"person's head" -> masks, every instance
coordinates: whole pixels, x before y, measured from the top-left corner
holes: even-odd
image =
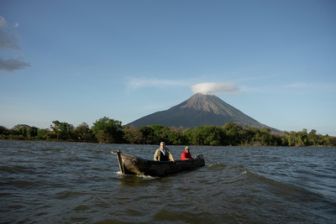
[[[185,146],[184,150],[187,152],[189,152],[189,147],[187,146]]]
[[[165,146],[165,142],[160,142],[160,148],[164,148]]]

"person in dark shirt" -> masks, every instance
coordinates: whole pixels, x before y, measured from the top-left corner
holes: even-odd
[[[186,146],[182,152],[180,158],[182,160],[188,160],[193,159],[192,157],[188,146]]]
[[[164,142],[161,142],[160,145],[161,146],[157,149],[156,150],[154,154],[154,160],[157,161],[174,161],[173,155],[171,154],[169,150],[166,146]]]

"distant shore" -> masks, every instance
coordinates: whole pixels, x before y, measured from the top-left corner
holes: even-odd
[[[24,124],[15,125],[11,130],[0,125],[0,139],[7,140],[34,140],[53,141],[76,142],[105,143],[145,144],[157,144],[162,141],[170,145],[194,145],[217,146],[313,146],[336,146],[336,137],[327,135],[318,134],[316,130],[307,131],[307,128],[297,132],[294,131],[278,133],[273,133],[271,129],[263,128],[246,127],[238,125],[234,123],[228,123],[222,126],[203,126],[185,129],[179,128],[172,128],[159,125],[152,125],[138,128],[130,126],[122,126],[122,122],[104,117],[95,122],[91,128],[85,122],[75,127],[67,122],[53,121],[49,129],[42,129]]]

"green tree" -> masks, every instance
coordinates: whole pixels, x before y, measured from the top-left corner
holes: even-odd
[[[203,138],[204,143],[205,145],[216,146],[221,145],[223,142],[224,132],[222,128],[214,126],[203,126],[205,127],[201,127],[200,133]]]
[[[328,135],[323,135],[321,138],[321,144],[325,146],[331,146],[332,144],[332,138]]]
[[[296,139],[295,146],[307,146],[308,144],[308,136],[307,129],[303,129],[302,131],[296,133]]]
[[[99,143],[121,143],[123,140],[123,133],[121,123],[120,121],[114,120],[107,117],[103,117],[95,122],[92,127],[92,130],[95,136]]]
[[[329,139],[329,146],[336,146],[336,137],[332,136],[330,136]]]
[[[52,136],[52,132],[48,129],[38,129],[36,139],[41,140],[49,140]]]
[[[4,139],[8,138],[9,133],[10,135],[10,130],[9,130],[5,127],[4,126],[0,126],[0,139]]]
[[[143,138],[142,143],[147,144],[156,144],[161,140],[155,135],[154,130],[151,126],[140,127],[140,131],[142,134]]]
[[[190,144],[187,138],[184,133],[184,131],[183,129],[171,128],[169,134],[168,133],[168,137],[170,140],[170,144],[177,145],[188,145]]]
[[[225,133],[225,139],[223,140],[224,145],[239,145],[241,142],[241,136],[240,136],[242,131],[242,127],[237,124],[233,123],[226,123],[223,128]]]
[[[74,135],[74,129],[73,125],[70,124],[66,122],[61,122],[57,120],[56,120],[54,121],[53,121],[51,126],[50,127],[53,133],[56,137],[57,140],[72,140]]]
[[[321,144],[319,142],[319,138],[317,134],[316,130],[313,129],[309,132],[308,137],[309,145],[317,145]]]
[[[254,143],[259,143],[261,145],[265,145],[263,146],[269,145],[273,145],[272,138],[272,136],[269,129],[265,128],[260,128],[255,131],[255,135],[253,139]]]
[[[193,128],[186,131],[186,135],[190,143],[190,144],[199,145],[213,145],[213,146],[222,144],[222,140],[224,135],[223,131],[220,127],[210,126],[200,126],[202,127]]]
[[[170,138],[172,132],[170,128],[164,126],[158,125],[153,125],[150,127],[152,127],[154,134],[156,140],[157,138],[157,142],[154,142],[154,144],[158,144],[159,142],[163,141],[167,144],[171,144],[172,142]]]
[[[125,126],[123,129],[124,140],[128,143],[133,144],[142,144],[143,142],[143,135],[139,128],[129,126]]]
[[[296,132],[292,131],[290,132],[285,132],[285,136],[283,137],[287,140],[283,141],[286,142],[288,146],[296,146],[297,142]]]
[[[31,140],[33,138],[37,136],[37,134],[38,128],[29,126],[30,125],[23,124],[19,124],[15,126],[14,126],[11,131],[12,131],[12,134],[18,137],[23,139],[27,139]]]
[[[74,134],[77,141],[92,142],[96,141],[95,137],[92,131],[87,123],[83,122],[74,129]]]
[[[187,138],[189,143],[193,145],[203,145],[204,140],[203,139],[201,135],[200,136],[198,128],[192,128],[187,130],[186,129],[185,135]]]

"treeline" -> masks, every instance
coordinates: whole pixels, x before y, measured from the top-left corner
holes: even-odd
[[[146,144],[157,144],[161,141],[165,141],[167,144],[176,145],[199,145],[222,146],[254,145],[257,146],[336,146],[336,137],[318,134],[315,129],[308,132],[306,129],[298,132],[291,131],[291,132],[274,133],[271,129],[263,128],[244,127],[233,123],[228,123],[221,127],[215,126],[204,126],[187,129],[170,128],[158,125],[147,126],[138,128],[127,126],[123,126],[120,121],[104,117],[95,122],[91,128],[88,124],[83,123],[75,127],[67,122],[53,121],[49,129],[42,129],[23,124],[16,125],[10,130],[0,125],[0,139],[25,140],[69,141],[84,142],[113,143]]]

